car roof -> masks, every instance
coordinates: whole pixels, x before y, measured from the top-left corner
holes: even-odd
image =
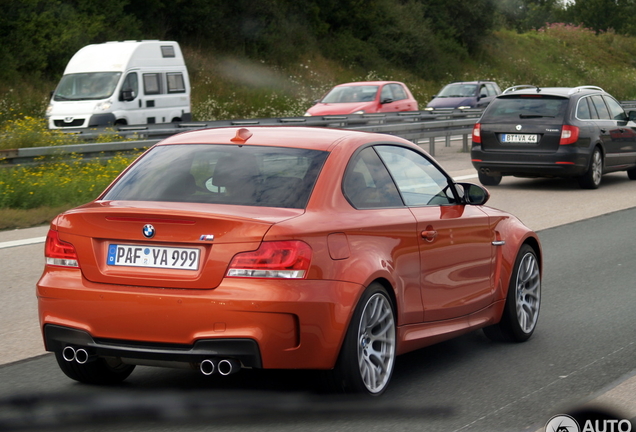
[[[361,81],[359,82],[352,82],[339,84],[335,87],[344,86],[348,86],[367,85],[381,85],[389,83],[404,84],[398,81]]]
[[[211,128],[185,132],[168,137],[156,145],[191,144],[224,144],[235,145],[239,144],[265,146],[302,148],[329,151],[339,143],[347,141],[353,143],[380,142],[395,142],[413,144],[401,138],[384,134],[378,134],[359,131],[329,128],[288,126],[251,126],[245,127]],[[246,137],[243,141],[242,137]]]
[[[560,87],[541,87],[530,85],[520,85],[505,89],[500,96],[506,97],[513,94],[517,95],[522,94],[541,94],[554,95],[568,97],[574,94],[579,94],[602,93],[607,94],[602,88],[595,86]]]
[[[491,83],[495,83],[494,81],[490,81],[479,80],[475,81],[467,81],[453,82],[446,85],[459,84],[472,84]]]

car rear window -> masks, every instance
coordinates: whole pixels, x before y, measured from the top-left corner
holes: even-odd
[[[553,119],[563,119],[566,111],[569,99],[556,96],[546,96],[545,95],[520,95],[501,97],[494,99],[483,114],[482,121],[498,121],[527,119],[527,120],[548,118]]]
[[[305,208],[319,172],[328,154],[323,151],[296,148],[194,144],[158,146],[152,149],[137,161],[106,193],[101,199],[108,200],[168,201],[292,208]]]

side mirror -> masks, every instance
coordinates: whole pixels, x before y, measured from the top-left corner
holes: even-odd
[[[636,121],[636,111],[629,111],[628,114],[628,120],[631,121]]]
[[[490,196],[489,192],[482,186],[470,183],[457,183],[456,186],[459,196],[463,198],[464,204],[471,205],[483,205],[489,200]]]
[[[122,90],[120,93],[120,100],[125,101],[131,101],[135,99],[134,93],[133,90],[128,90]]]
[[[383,104],[392,103],[393,101],[393,99],[391,98],[386,98],[380,101],[382,102],[379,103]]]

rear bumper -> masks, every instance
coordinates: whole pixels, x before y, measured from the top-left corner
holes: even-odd
[[[216,289],[206,290],[168,289],[99,284],[86,281],[77,269],[47,268],[37,285],[39,315],[47,351],[61,350],[65,344],[92,348],[99,355],[166,361],[195,361],[209,354],[240,358],[245,366],[282,369],[329,369],[334,366],[354,307],[363,289],[360,285],[337,281],[305,280],[226,279]]]
[[[106,357],[116,357],[131,360],[145,360],[161,362],[190,363],[199,363],[204,360],[217,357],[222,358],[234,358],[240,361],[242,366],[252,368],[261,368],[262,364],[257,343],[250,339],[218,339],[198,340],[192,345],[162,344],[153,344],[130,341],[123,341],[103,339],[94,339],[88,332],[67,327],[48,324],[44,326],[44,338],[48,351],[61,352],[66,346],[79,347],[86,349],[91,356]]]
[[[474,167],[480,172],[498,175],[562,177],[575,177],[583,175],[589,168],[589,153],[587,149],[573,146],[561,146],[557,152],[549,153],[510,152],[498,151],[484,151],[480,145],[474,143],[471,152],[471,160]]]

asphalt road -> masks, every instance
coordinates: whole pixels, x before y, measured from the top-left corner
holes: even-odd
[[[35,310],[34,285],[42,269],[42,244],[6,247],[13,239],[45,236],[46,228],[0,233],[0,259],[3,264],[0,300],[4,306],[0,324],[0,402],[0,429],[9,420],[41,421],[39,430],[50,430],[53,425],[64,425],[66,430],[171,431],[175,430],[258,431],[498,431],[541,430],[550,417],[586,403],[605,403],[625,419],[635,416],[636,326],[634,279],[636,275],[636,258],[633,235],[636,216],[636,186],[624,173],[605,176],[599,191],[581,191],[574,181],[504,179],[501,186],[492,189],[491,206],[513,211],[539,233],[545,252],[542,309],[537,331],[531,340],[522,344],[495,344],[477,332],[399,357],[391,386],[380,400],[347,400],[315,392],[318,376],[307,372],[247,371],[225,378],[204,377],[193,371],[139,367],[122,386],[107,388],[84,386],[67,379],[58,369],[53,357],[42,350]],[[437,159],[458,179],[475,181],[467,156],[452,148],[437,148]],[[120,423],[126,413],[144,421]],[[200,422],[185,422],[196,416]]]

